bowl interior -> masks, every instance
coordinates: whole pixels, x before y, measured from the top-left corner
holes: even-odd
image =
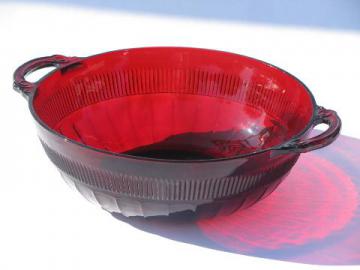
[[[57,71],[40,82],[33,102],[34,110],[38,117],[51,129],[71,139],[89,146],[112,152],[157,158],[178,159],[206,159],[228,157],[244,154],[271,147],[288,140],[304,130],[312,117],[314,106],[311,96],[303,85],[292,76],[274,67],[253,59],[238,55],[222,52],[208,50],[184,48],[144,48],[112,52],[91,57]]]

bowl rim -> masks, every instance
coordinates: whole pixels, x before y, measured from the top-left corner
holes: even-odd
[[[259,59],[241,54],[219,50],[194,47],[172,46],[150,46],[148,47],[136,47],[113,50],[84,57],[79,57],[78,60],[71,62],[69,66],[87,59],[114,53],[122,53],[126,51],[144,50],[151,49],[177,49],[192,50],[202,52],[208,52],[226,54],[249,59],[279,71],[283,73],[298,82],[308,94],[310,98],[313,110],[311,118],[305,127],[299,132],[288,140],[276,145],[266,148],[243,154],[220,158],[202,159],[191,159],[187,160],[171,159],[164,159],[148,157],[137,156],[129,154],[112,152],[107,150],[93,147],[80,142],[78,142],[65,136],[48,126],[37,114],[34,108],[34,103],[39,87],[43,81],[50,77],[62,68],[56,68],[44,76],[35,83],[35,89],[29,94],[28,104],[30,112],[37,123],[48,132],[67,142],[88,150],[97,152],[119,158],[135,159],[136,160],[156,162],[175,163],[202,163],[223,161],[240,159],[267,152],[274,151],[279,151],[292,152],[291,149],[281,149],[285,146],[300,139],[304,135],[313,127],[318,114],[319,107],[316,102],[314,97],[309,88],[298,78],[292,74],[274,65]],[[63,67],[66,68],[67,65]]]

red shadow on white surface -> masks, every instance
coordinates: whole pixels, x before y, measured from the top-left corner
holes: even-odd
[[[129,223],[139,229],[179,241],[225,251],[247,255],[302,263],[334,265],[360,265],[360,209],[359,204],[360,182],[360,140],[344,136],[340,136],[336,142],[329,147],[302,156],[289,175],[281,185],[267,198],[248,209],[238,211],[228,216],[220,216],[210,219],[194,220],[191,215],[185,216],[142,218],[138,217],[128,218],[114,214],[115,217]]]

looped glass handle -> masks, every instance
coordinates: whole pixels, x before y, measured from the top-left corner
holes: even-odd
[[[317,116],[314,121],[314,126],[323,123],[329,125],[328,129],[324,131],[318,135],[314,137],[304,139],[300,139],[292,141],[287,144],[282,146],[279,150],[287,150],[289,151],[303,153],[315,150],[326,146],[332,143],[336,139],[340,132],[341,128],[341,121],[336,112],[332,110],[328,110],[323,107],[317,107]]]
[[[60,68],[71,63],[80,59],[76,57],[68,57],[60,55],[51,55],[53,56],[42,57],[31,60],[25,63],[18,68],[16,70],[14,74],[14,86],[13,84],[14,89],[22,94],[27,97],[36,87],[37,84],[30,82],[25,79],[25,76],[39,69],[47,67],[53,67]]]

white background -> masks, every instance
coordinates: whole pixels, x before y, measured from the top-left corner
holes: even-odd
[[[360,138],[359,112],[360,70],[360,32],[334,31],[315,28],[311,29],[190,19],[172,18],[164,16],[138,15],[113,11],[40,5],[10,4],[0,3],[0,141],[1,145],[0,164],[0,269],[138,269],[142,267],[162,269],[254,269],[321,269],[325,266],[313,266],[283,262],[232,254],[181,243],[143,232],[117,220],[86,201],[79,195],[71,191],[61,179],[57,171],[47,158],[37,138],[33,122],[24,99],[12,90],[12,73],[22,63],[36,57],[57,54],[72,56],[84,56],[121,48],[165,45],[203,47],[230,51],[256,57],[288,70],[304,81],[313,92],[318,104],[336,110],[343,119],[343,134]],[[358,269],[357,265],[346,269]]]

